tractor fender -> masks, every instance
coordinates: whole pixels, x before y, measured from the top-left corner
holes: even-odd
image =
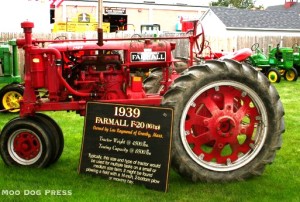
[[[219,58],[222,60],[226,59],[230,59],[241,62],[245,60],[252,55],[252,52],[250,48],[244,48],[239,50],[238,50],[228,54],[221,57]]]

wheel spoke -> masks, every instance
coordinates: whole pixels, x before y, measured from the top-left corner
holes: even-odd
[[[223,149],[225,145],[221,142],[216,142],[213,146],[211,152],[206,154],[205,155],[203,159],[204,160],[208,162],[214,161],[213,160],[218,162],[219,161],[220,161],[222,149]]]
[[[19,100],[21,96],[22,98],[22,95],[17,92],[13,91],[9,91],[11,92],[7,92],[3,97],[3,105],[5,109],[12,109],[19,108]]]
[[[213,115],[219,111],[220,110],[219,106],[209,97],[207,96],[202,98],[202,102],[205,103],[205,106],[212,115]]]
[[[191,134],[186,135],[187,141],[189,144],[193,144],[200,147],[205,144],[209,143],[209,142],[213,141],[213,139],[211,135],[210,136],[209,132],[205,132],[207,133],[204,133],[200,135],[195,136]]]
[[[185,127],[186,129],[190,129],[192,126],[197,125],[201,126],[205,126],[204,121],[208,118],[201,115],[198,115],[197,113],[197,109],[192,107],[191,107],[187,115],[186,121],[185,123]]]

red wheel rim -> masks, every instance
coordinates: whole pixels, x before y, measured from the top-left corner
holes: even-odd
[[[28,165],[32,164],[38,160],[41,155],[42,151],[42,146],[40,138],[34,133],[30,131],[24,129],[24,130],[15,131],[10,137],[8,141],[8,151],[11,157],[17,162],[22,165]]]
[[[13,144],[15,153],[20,157],[27,160],[30,160],[34,158],[39,154],[40,150],[40,144],[39,140],[36,136],[29,133],[24,132],[19,134],[15,137],[14,142]]]
[[[265,136],[264,128],[262,122],[262,117],[261,110],[265,115],[265,110],[258,96],[250,96],[256,92],[241,84],[232,83],[232,85],[224,85],[212,86],[198,92],[190,99],[185,108],[181,121],[181,129],[184,134],[182,140],[190,156],[198,163],[208,168],[219,171],[227,171],[235,169],[243,165],[247,162],[253,159],[262,146]]]

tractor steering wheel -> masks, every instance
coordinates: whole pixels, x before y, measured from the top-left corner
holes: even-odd
[[[296,44],[293,44],[292,48],[294,51],[298,51],[299,50],[299,46],[298,43],[294,43]]]
[[[68,39],[67,36],[61,35],[62,36],[58,36],[53,39],[55,40],[67,40]]]
[[[193,51],[196,56],[196,57],[200,55],[202,55],[201,54],[206,46],[205,45],[205,36],[203,27],[200,21],[201,20],[196,20],[198,21],[193,21],[194,25],[194,29],[190,30],[186,32],[187,35],[194,38],[194,42],[192,43],[193,47]],[[200,26],[200,33],[198,33],[198,26]]]
[[[210,47],[209,42],[210,41],[206,40],[204,42],[204,49],[209,48]]]
[[[252,52],[253,51],[257,51],[259,47],[259,43],[254,43],[251,47]]]
[[[134,34],[131,36],[132,40],[130,41],[136,41],[140,42],[142,40],[138,39],[143,37],[139,34]]]

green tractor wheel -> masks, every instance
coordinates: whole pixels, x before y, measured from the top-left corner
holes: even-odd
[[[279,71],[275,68],[271,68],[267,73],[267,78],[271,81],[269,82],[276,83],[274,82],[279,83],[281,79],[281,75]]]
[[[291,69],[286,70],[284,74],[284,76],[285,80],[290,81],[296,81],[298,78],[298,74],[296,69],[295,68],[291,68]]]

